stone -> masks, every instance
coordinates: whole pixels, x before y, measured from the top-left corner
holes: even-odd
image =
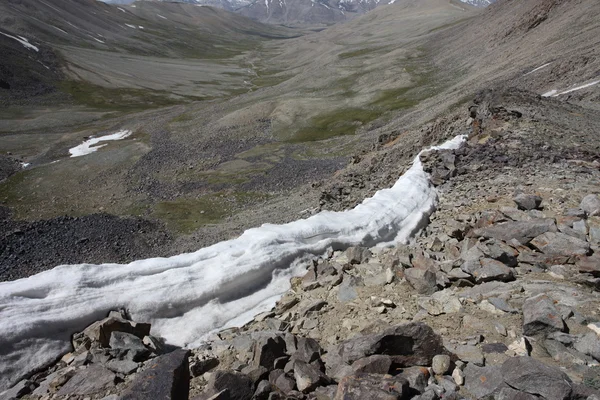
[[[501,368],[502,377],[509,386],[517,390],[545,398],[549,400],[562,400],[570,398],[572,390],[571,381],[567,375],[558,369],[550,367],[535,359],[530,357],[513,357],[504,362]]]
[[[542,198],[539,196],[531,194],[520,193],[513,198],[513,200],[516,204],[520,210],[531,210],[538,209],[542,202]]]
[[[554,305],[554,301],[544,294],[541,294],[526,300],[522,307],[523,313],[523,333],[528,336],[533,336],[542,333],[549,333],[558,331],[563,332],[567,329],[560,314]]]
[[[249,377],[255,384],[268,378],[269,373],[268,369],[262,366],[247,366],[241,370],[241,373]]]
[[[300,300],[294,295],[288,292],[278,301],[275,310],[276,314],[281,314],[289,310],[293,307],[298,304]]]
[[[154,353],[158,355],[165,353],[165,349],[163,343],[157,338],[153,336],[145,336],[142,341],[142,343]]]
[[[558,232],[547,232],[538,236],[531,240],[531,244],[540,251],[545,254],[559,256],[568,256],[587,255],[590,251],[590,246],[586,241]]]
[[[110,369],[111,371],[125,375],[128,375],[136,371],[139,365],[139,364],[133,361],[129,360],[122,360],[112,359],[105,364],[106,368]]]
[[[121,400],[141,400],[151,398],[176,400],[188,398],[189,388],[189,367],[188,362],[189,350],[182,349],[178,349],[174,351],[157,357],[147,362],[144,370],[138,373],[127,388],[121,398]]]
[[[412,268],[405,270],[405,276],[407,280],[414,289],[420,294],[427,295],[431,295],[437,291],[437,281],[436,274],[429,270],[420,269],[416,268]]]
[[[362,374],[345,377],[339,382],[337,392],[333,400],[362,400],[366,399],[375,400],[396,400],[406,398],[408,394],[409,386],[407,381],[399,376],[392,377],[388,375],[368,374]]]
[[[432,361],[432,368],[433,372],[437,375],[443,375],[447,373],[449,371],[451,363],[451,359],[450,356],[446,355],[435,355]]]
[[[504,264],[498,261],[492,259],[486,258],[480,259],[481,268],[474,271],[472,274],[475,279],[477,283],[493,281],[501,281],[505,282],[510,281],[514,279],[513,271],[508,267]]]
[[[328,382],[327,377],[317,368],[305,362],[301,361],[296,361],[294,367],[294,376],[298,390],[304,393],[312,392],[317,387]]]
[[[417,366],[412,367],[404,368],[400,374],[403,378],[407,380],[409,384],[409,388],[416,392],[420,393],[424,392],[426,387],[427,387],[430,376],[430,373],[428,368]]]
[[[498,354],[505,353],[508,349],[508,347],[503,343],[484,343],[486,344],[482,344],[481,349],[485,354],[489,354],[498,353]]]
[[[269,381],[265,380],[259,382],[254,393],[253,399],[256,400],[267,400],[269,396],[269,392],[270,394],[273,390],[273,387]]]
[[[358,294],[355,288],[362,285],[362,281],[358,278],[347,274],[344,274],[342,282],[338,288],[338,300],[345,303],[353,300],[357,298]]]
[[[369,249],[358,246],[350,247],[344,252],[350,264],[361,264],[366,262],[372,255]]]
[[[275,379],[274,384],[279,390],[286,394],[294,390],[296,385],[295,380],[288,376],[284,373],[282,373]]]
[[[554,219],[548,219],[534,219],[527,221],[511,221],[498,224],[488,227],[474,230],[473,234],[478,237],[492,238],[508,242],[512,239],[516,239],[522,245],[528,244],[532,239],[547,232],[557,232],[557,227]]]
[[[270,370],[273,369],[274,361],[278,358],[286,355],[286,346],[285,341],[281,336],[267,337],[262,336],[257,339],[254,346],[253,359],[253,366],[262,366]]]
[[[109,317],[91,324],[81,333],[90,339],[90,340],[99,342],[104,347],[108,347],[112,333],[117,331],[131,334],[136,336],[141,339],[150,334],[151,325],[146,323],[138,323],[115,317]]]
[[[190,373],[192,377],[200,376],[209,371],[215,368],[219,365],[219,360],[215,357],[207,357],[202,359],[197,359],[190,363]]]
[[[140,338],[132,334],[116,331],[111,333],[109,344],[112,349],[119,350],[120,353],[125,354],[128,359],[137,362],[145,360],[151,353],[149,349],[145,346]]]
[[[600,277],[600,255],[596,254],[590,256],[581,256],[577,258],[576,265],[577,268],[580,273],[586,273],[590,274],[595,277]]]
[[[293,358],[296,360],[302,361],[307,363],[311,363],[319,359],[321,354],[323,353],[323,350],[317,341],[311,338],[301,337],[297,338],[296,350],[293,354]]]
[[[600,215],[600,196],[593,194],[588,194],[582,199],[579,208],[586,212],[588,216],[593,216]]]
[[[352,365],[353,372],[356,374],[362,373],[381,374],[387,374],[392,364],[392,360],[390,356],[384,355],[372,355],[355,361]]]
[[[254,393],[254,385],[250,378],[241,373],[233,371],[225,371],[221,370],[210,374],[204,393],[209,398],[233,400],[251,400]]]
[[[481,399],[494,393],[504,382],[500,366],[492,366],[480,367],[469,363],[463,371],[464,375],[464,387],[474,398]]]
[[[573,346],[576,350],[582,353],[590,356],[595,359],[600,361],[600,340],[595,333],[588,333],[581,338],[576,341]]]
[[[432,296],[428,297],[419,298],[418,303],[424,309],[431,315],[435,316],[443,314],[450,314],[459,312],[462,308],[462,304],[460,300],[452,290],[448,289],[443,290],[435,293]]]
[[[35,386],[28,380],[21,380],[15,385],[9,389],[3,392],[0,392],[0,398],[3,400],[10,400],[17,399],[21,397],[30,393]]]
[[[485,363],[485,359],[483,353],[480,348],[476,346],[467,344],[466,345],[460,344],[455,345],[448,345],[448,350],[455,354],[461,361],[466,362],[479,366],[483,366]]]
[[[452,378],[453,378],[456,385],[460,386],[464,385],[465,381],[465,375],[463,371],[459,368],[457,367],[453,370],[452,374]]]
[[[483,251],[487,257],[491,258],[500,262],[510,267],[515,267],[518,263],[518,258],[519,252],[510,246],[500,241],[491,240],[484,244]]]
[[[503,299],[496,297],[491,297],[486,300],[496,308],[502,311],[509,313],[518,313],[517,309],[511,306]]]
[[[322,300],[315,300],[304,306],[299,314],[303,317],[307,317],[308,313],[319,311],[323,309],[327,304],[327,302]]]
[[[341,343],[338,347],[338,353],[342,358],[344,362],[350,364],[361,358],[376,354],[388,355],[392,357],[393,362],[402,366],[412,366],[416,365],[429,366],[434,356],[445,352],[440,336],[436,335],[430,327],[420,322],[414,322],[387,329],[383,333],[363,336]]]
[[[91,365],[79,371],[64,384],[57,393],[58,396],[88,395],[102,392],[115,387],[115,374],[109,370],[101,366]]]

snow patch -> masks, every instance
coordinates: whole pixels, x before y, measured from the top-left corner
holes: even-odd
[[[542,93],[542,97],[555,97],[566,94],[576,91],[580,90],[596,85],[600,83],[600,79],[592,82],[575,87],[567,90],[561,91],[559,93],[559,91],[555,89],[550,91],[543,94]]]
[[[67,32],[62,29],[52,25],[52,27],[63,33],[68,35],[68,32]]]
[[[163,19],[167,20],[167,18],[159,14],[156,14],[158,17]]]
[[[136,29],[136,26],[129,24],[125,24],[126,26],[132,28],[132,29]]]
[[[0,362],[0,390],[17,381],[24,374],[56,359],[70,348],[70,334],[105,316],[111,309],[126,308],[134,320],[152,322],[152,334],[164,337],[171,344],[189,347],[199,343],[206,334],[220,327],[242,324],[258,311],[270,309],[281,294],[289,288],[289,279],[302,273],[310,256],[324,254],[330,248],[338,250],[357,245],[372,246],[405,242],[426,223],[437,202],[437,194],[417,155],[412,165],[391,188],[381,190],[351,210],[340,212],[323,211],[313,216],[282,225],[267,224],[248,230],[236,239],[221,242],[188,254],[136,261],[126,265],[111,264],[93,265],[63,265],[24,279],[0,283],[0,348],[4,349]],[[459,136],[434,149],[459,147],[466,137]]]
[[[132,131],[128,130],[122,130],[113,134],[103,136],[96,138],[91,138],[79,145],[68,150],[71,155],[70,158],[83,156],[92,153],[96,151],[100,148],[106,146],[107,144],[96,145],[101,142],[110,141],[121,140],[131,135]]]
[[[120,7],[117,7],[118,9],[119,10],[125,13],[127,12],[122,8]]]
[[[542,66],[536,68],[529,72],[524,74],[524,76],[526,76],[530,74],[534,73],[552,64],[552,62],[548,62],[550,63],[543,64]]]
[[[22,44],[25,48],[33,50],[37,52],[39,52],[39,48],[35,46],[30,43],[29,42],[27,38],[20,36],[17,37],[1,32],[0,33],[1,34],[7,37],[15,40]]]

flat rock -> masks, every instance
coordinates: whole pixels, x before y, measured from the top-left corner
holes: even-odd
[[[123,353],[127,353],[128,358],[133,361],[142,361],[150,355],[150,350],[145,346],[140,338],[132,334],[118,331],[115,331],[111,333],[109,344],[112,349],[116,349]]]
[[[560,400],[569,399],[572,391],[571,381],[565,373],[556,368],[552,368],[533,358],[529,357],[515,357],[509,359],[502,365],[501,370],[502,376],[505,382],[511,387],[517,390],[538,396],[541,396],[549,400]]]
[[[465,389],[475,398],[480,399],[490,395],[503,385],[504,381],[502,375],[500,366],[493,366],[479,367],[473,364],[468,364],[463,371],[465,383]]]
[[[350,364],[359,359],[376,354],[380,354],[392,356],[393,362],[405,367],[417,365],[426,366],[430,365],[434,355],[445,354],[444,346],[440,337],[428,326],[422,323],[410,323],[388,329],[381,334],[367,335],[352,339],[343,343],[338,346],[338,353],[346,363]]]
[[[146,323],[138,323],[112,316],[96,322],[87,327],[82,333],[93,341],[98,341],[104,347],[108,347],[111,336],[114,331],[129,333],[134,335],[141,339],[150,334],[151,325]]]
[[[596,254],[590,256],[582,256],[578,257],[576,262],[576,266],[579,272],[584,273],[588,273],[596,277],[600,277],[600,255]]]
[[[600,340],[596,333],[588,333],[574,343],[573,347],[578,351],[582,353],[590,356],[597,360],[600,360]]]
[[[526,300],[523,306],[523,334],[531,336],[541,333],[549,333],[559,331],[564,332],[566,327],[561,315],[554,305],[552,299],[543,294],[541,294]]]
[[[587,194],[582,200],[580,204],[580,209],[586,212],[588,216],[600,215],[600,196],[593,194]]]
[[[319,369],[312,365],[302,361],[296,361],[294,365],[294,376],[298,390],[304,393],[312,392],[314,390],[319,386],[328,382],[327,378]]]
[[[493,281],[501,281],[505,282],[510,281],[514,279],[513,270],[501,262],[492,259],[486,258],[480,259],[481,268],[474,270],[472,274],[475,279],[477,283]]]
[[[307,363],[311,363],[319,359],[321,354],[323,353],[323,350],[317,341],[311,338],[301,337],[297,337],[296,350],[293,354],[293,358]]]
[[[587,255],[590,250],[590,246],[586,241],[558,232],[546,232],[532,239],[530,243],[540,251],[545,254],[559,256],[570,256]]]
[[[404,274],[407,280],[414,289],[420,294],[427,295],[431,295],[437,291],[437,278],[435,273],[427,269],[412,268],[405,270]]]
[[[537,209],[541,206],[542,198],[539,196],[531,194],[520,193],[513,198],[514,203],[515,202],[519,209],[524,210],[530,210]]]
[[[384,355],[373,355],[368,357],[363,358],[356,361],[352,364],[352,368],[355,374],[363,373],[380,374],[387,374],[392,364],[392,360],[390,356]]]
[[[473,232],[476,237],[492,238],[508,242],[515,238],[519,243],[524,245],[528,243],[534,238],[546,232],[556,232],[557,228],[554,219],[534,219],[527,221],[511,221],[494,225],[489,227],[478,229]]]
[[[372,255],[369,249],[358,246],[354,246],[356,247],[351,247],[346,250],[345,254],[350,264],[360,264],[366,262]]]
[[[115,387],[115,374],[102,366],[92,365],[84,369],[80,370],[63,385],[57,393],[58,396],[79,395],[86,395],[93,394],[104,391]]]
[[[147,362],[144,370],[137,374],[122,396],[120,400],[143,400],[151,398],[159,399],[180,400],[187,400],[189,389],[189,369],[188,360],[189,350],[179,349],[169,353],[155,358]]]
[[[482,350],[476,346],[472,345],[463,345],[459,344],[457,345],[448,345],[447,348],[458,357],[461,361],[466,362],[479,366],[484,366],[485,360]]]
[[[392,377],[388,375],[368,374],[361,374],[345,377],[339,382],[337,392],[333,400],[363,400],[367,399],[374,400],[396,400],[405,398],[408,394],[409,387],[408,382],[403,378],[399,376]]]

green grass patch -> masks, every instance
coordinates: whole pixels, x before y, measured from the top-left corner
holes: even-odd
[[[309,125],[297,131],[295,135],[287,141],[294,143],[323,140],[342,135],[350,135],[354,134],[357,128],[377,118],[381,114],[376,110],[372,110],[368,108],[348,108],[317,116],[313,118],[309,121]]]
[[[227,216],[248,206],[268,199],[268,195],[256,192],[220,192],[210,194],[194,199],[184,198],[171,201],[160,202],[154,206],[152,216],[164,222],[170,230],[177,233],[184,234],[188,234],[207,224],[214,224],[220,222]]]
[[[183,113],[174,118],[169,122],[174,123],[188,122],[193,120],[194,118],[191,114],[187,113]]]

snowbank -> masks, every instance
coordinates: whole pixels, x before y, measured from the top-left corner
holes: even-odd
[[[123,307],[129,310],[134,320],[152,322],[153,334],[162,336],[174,345],[191,346],[208,332],[228,324],[243,323],[256,312],[272,307],[279,296],[289,288],[289,278],[300,273],[306,256],[323,254],[329,247],[340,249],[355,245],[372,246],[385,243],[406,241],[427,219],[435,207],[436,193],[417,156],[412,166],[391,188],[382,190],[353,209],[345,212],[322,212],[309,218],[282,225],[267,224],[248,230],[236,239],[225,241],[189,254],[136,261],[127,265],[110,264],[96,265],[63,265],[22,280],[0,283],[0,390],[14,383],[26,372],[51,362],[70,349],[70,335],[106,315],[109,310]],[[447,142],[438,148],[457,148],[465,139],[461,136]]]
[[[100,148],[106,146],[106,144],[98,145],[98,143],[106,141],[111,141],[120,140],[130,136],[132,132],[129,130],[122,130],[113,134],[103,136],[96,138],[91,138],[79,145],[70,149],[69,148],[70,157],[77,157],[86,155],[92,153],[96,151]],[[100,40],[93,38],[100,42]]]
[[[39,52],[39,48],[35,46],[30,43],[29,43],[28,39],[22,36],[17,37],[1,32],[0,33],[1,34],[9,38],[13,39],[17,41],[25,47],[25,48],[33,50],[37,52]]]

